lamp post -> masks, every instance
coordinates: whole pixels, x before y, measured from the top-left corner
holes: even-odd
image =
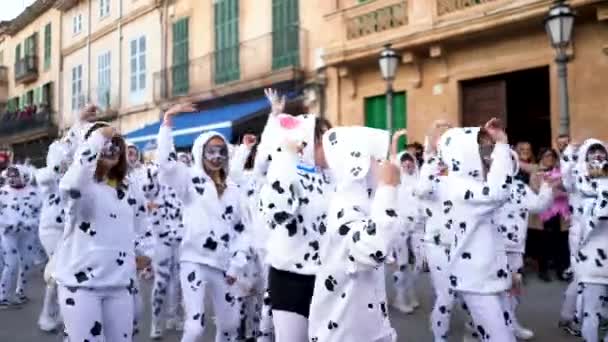
[[[379,64],[381,73],[383,78],[387,84],[386,96],[387,110],[386,115],[387,129],[392,135],[394,128],[393,97],[393,84],[399,63],[400,56],[391,48],[391,44],[386,44],[379,57]]]
[[[545,27],[552,46],[556,51],[556,58],[559,86],[560,116],[559,134],[569,135],[570,127],[569,99],[568,92],[568,81],[567,64],[569,60],[566,50],[571,41],[575,15],[570,6],[562,0],[558,0],[550,9],[544,21]]]

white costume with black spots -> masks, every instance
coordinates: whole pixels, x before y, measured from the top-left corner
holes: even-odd
[[[240,191],[229,175],[226,181],[226,188],[220,197],[214,183],[204,169],[203,152],[208,141],[215,137],[221,138],[228,145],[222,135],[216,132],[204,133],[197,138],[192,149],[195,164],[190,168],[178,161],[173,145],[170,127],[163,125],[159,131],[158,144],[158,161],[161,181],[175,190],[183,205],[184,232],[180,255],[180,278],[186,313],[183,342],[195,341],[203,335],[205,323],[205,294],[210,293],[217,321],[217,330],[216,341],[233,341],[237,340],[240,321],[236,290],[236,285],[229,285],[226,277],[239,278],[248,262],[246,256],[247,243],[240,211]]]
[[[497,143],[492,154],[492,163],[485,181],[482,172],[482,164],[477,139],[480,128],[453,128],[444,133],[439,142],[439,152],[443,161],[448,167],[448,175],[444,182],[438,183],[447,186],[447,200],[452,207],[450,215],[453,222],[446,222],[454,231],[454,238],[450,246],[450,252],[447,270],[449,284],[452,290],[462,297],[475,323],[477,336],[481,341],[498,341],[503,342],[516,341],[510,326],[511,320],[507,312],[502,309],[500,296],[511,287],[512,283],[505,252],[504,241],[500,232],[491,221],[497,210],[505,204],[510,195],[509,186],[513,181],[510,174],[513,169],[509,146],[505,144]]]
[[[606,313],[604,308],[608,299],[608,177],[594,178],[590,177],[588,169],[589,163],[586,159],[588,150],[595,146],[607,151],[606,146],[598,140],[589,139],[579,148],[576,178],[577,185],[583,196],[583,212],[580,223],[580,238],[575,255],[575,270],[576,278],[582,286],[582,334],[585,341],[594,342],[599,342],[601,338],[598,333],[600,320]],[[602,341],[608,341],[607,335]]]
[[[39,227],[39,238],[49,258],[53,256],[63,234],[65,223],[65,203],[60,194],[59,187],[60,180],[67,168],[71,162],[70,147],[63,141],[55,141],[49,147],[46,167],[38,171],[36,177],[43,203],[42,208]],[[52,330],[57,326],[57,322],[59,311],[59,306],[57,300],[57,287],[55,282],[50,282],[46,288],[42,311],[40,316],[39,325],[43,330]]]
[[[41,206],[40,198],[34,187],[28,184],[28,171],[23,165],[13,165],[7,171],[7,178],[11,178],[11,173],[15,171],[16,177],[21,179],[21,187],[13,187],[7,182],[0,190],[1,215],[0,222],[0,232],[4,262],[4,266],[0,280],[0,305],[17,302],[22,303],[27,300],[26,291],[28,280],[33,266],[34,248],[34,242],[37,237],[37,227]]]
[[[270,298],[276,339],[279,342],[301,342],[308,341],[308,318],[316,274],[320,263],[319,250],[320,238],[326,231],[327,192],[331,187],[328,177],[314,168],[315,119],[313,115],[307,114],[296,117],[283,114],[268,123],[279,126],[271,137],[277,142],[265,142],[276,149],[271,156],[272,161],[268,170],[266,182],[260,193],[260,208],[270,229],[267,244],[266,262],[270,264],[269,279]],[[302,142],[304,147],[301,156],[280,145],[288,140]]]
[[[384,264],[392,246],[393,240],[399,233],[399,220],[396,206],[398,195],[396,186],[380,185],[376,188],[374,176],[370,171],[371,161],[382,159],[388,150],[389,134],[385,131],[362,127],[344,127],[330,130],[324,136],[324,148],[326,158],[333,175],[338,182],[336,192],[331,197],[328,213],[328,228],[321,241],[321,267],[317,274],[310,318],[310,341],[320,342],[357,341],[368,341],[389,342],[396,341],[396,334],[388,318]]]
[[[536,193],[527,185],[523,181],[513,178],[513,182],[510,185],[510,196],[507,202],[496,212],[493,223],[503,235],[509,268],[514,278],[523,276],[524,257],[527,235],[529,216],[531,214],[538,214],[549,208],[553,202],[553,193],[552,188],[545,183],[542,184],[539,193]],[[508,310],[514,330],[516,331],[522,328],[517,319],[515,314],[519,299],[516,295],[509,293],[505,293],[503,298],[504,302],[504,307]],[[518,174],[518,162],[517,155],[513,152],[512,160],[515,166],[512,175]]]
[[[53,275],[59,286],[59,301],[67,332],[71,341],[131,341],[133,333],[135,280],[136,276],[135,254],[146,254],[146,251],[136,249],[136,242],[146,229],[145,219],[146,215],[145,203],[141,192],[125,183],[113,185],[96,181],[94,176],[100,154],[107,140],[99,131],[95,131],[79,148],[74,161],[59,184],[61,194],[67,201],[66,218],[67,222],[60,246],[56,252],[56,264],[62,266],[56,268]]]
[[[148,209],[149,225],[154,238],[153,255],[152,259],[154,275],[154,283],[151,300],[152,306],[152,332],[158,336],[162,333],[162,323],[164,319],[177,321],[178,307],[180,303],[179,267],[179,247],[182,240],[183,229],[183,211],[182,204],[175,191],[160,182],[157,165],[146,166],[146,181],[142,186],[148,202],[154,204]]]

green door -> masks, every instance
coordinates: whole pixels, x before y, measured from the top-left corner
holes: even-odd
[[[365,99],[365,125],[368,127],[383,129],[387,129],[386,100],[386,96],[384,95],[379,96],[369,97]],[[393,94],[394,131],[407,128],[407,116],[406,95],[405,91]],[[403,137],[399,145],[402,150],[407,142]]]
[[[173,96],[186,95],[189,90],[189,32],[188,26],[189,22],[189,18],[183,18],[173,24],[173,63],[172,74]]]
[[[273,70],[275,70],[290,66],[299,66],[299,4],[299,0],[272,0],[272,19],[273,33],[272,31]]]
[[[216,0],[214,5],[215,23],[215,54],[214,59],[215,83],[220,84],[240,79],[239,56],[239,4],[238,0]]]

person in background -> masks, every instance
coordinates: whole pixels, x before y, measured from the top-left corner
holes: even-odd
[[[556,142],[556,147],[559,152],[559,154],[562,154],[566,148],[570,143],[571,138],[570,137],[569,135],[565,134],[561,134],[557,137]]]
[[[527,185],[529,185],[531,175],[535,173],[537,168],[533,151],[532,146],[529,142],[524,141],[517,143],[516,148],[517,156],[518,154],[519,171],[515,177],[523,182]]]
[[[423,145],[418,142],[414,142],[409,144],[406,147],[406,151],[410,154],[414,156],[415,156],[418,166],[419,167],[421,166],[424,160],[424,155],[423,157],[424,149]]]
[[[554,189],[554,200],[550,208],[541,213],[540,217],[543,227],[541,235],[542,242],[539,246],[539,253],[538,257],[539,267],[539,278],[546,282],[550,282],[551,278],[549,274],[550,262],[553,261],[553,266],[560,280],[565,280],[563,273],[569,266],[568,235],[567,230],[562,229],[562,221],[570,219],[570,212],[567,193],[562,188]],[[561,174],[559,166],[559,156],[557,151],[552,149],[545,149],[541,151],[539,158],[539,170],[531,180],[531,187],[538,192],[540,185],[543,179],[550,181],[561,179]]]

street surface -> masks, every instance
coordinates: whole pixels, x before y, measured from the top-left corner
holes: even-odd
[[[556,328],[565,284],[555,281],[548,284],[539,282],[535,276],[530,276],[525,289],[525,296],[520,306],[519,317],[524,324],[535,331],[537,336],[534,341],[547,342],[567,342],[580,340],[565,335],[562,331]],[[39,331],[36,324],[41,305],[43,289],[41,273],[39,271],[30,291],[31,302],[19,310],[12,310],[0,311],[0,342],[58,342],[62,340],[58,335],[48,334]],[[428,319],[432,301],[431,287],[426,276],[423,276],[419,284],[421,307],[415,314],[407,316],[396,312],[391,312],[391,319],[399,334],[399,342],[420,342],[433,341],[428,326]],[[463,327],[463,314],[459,311],[452,323],[453,329],[451,342],[462,341]],[[142,332],[135,341],[140,342],[150,341],[148,336],[149,330],[149,305],[146,305],[146,318]],[[202,342],[213,342],[213,324],[209,324],[205,337]],[[163,341],[170,342],[179,342],[179,335],[171,333],[166,335]],[[149,296],[149,281],[144,287],[144,295]]]

